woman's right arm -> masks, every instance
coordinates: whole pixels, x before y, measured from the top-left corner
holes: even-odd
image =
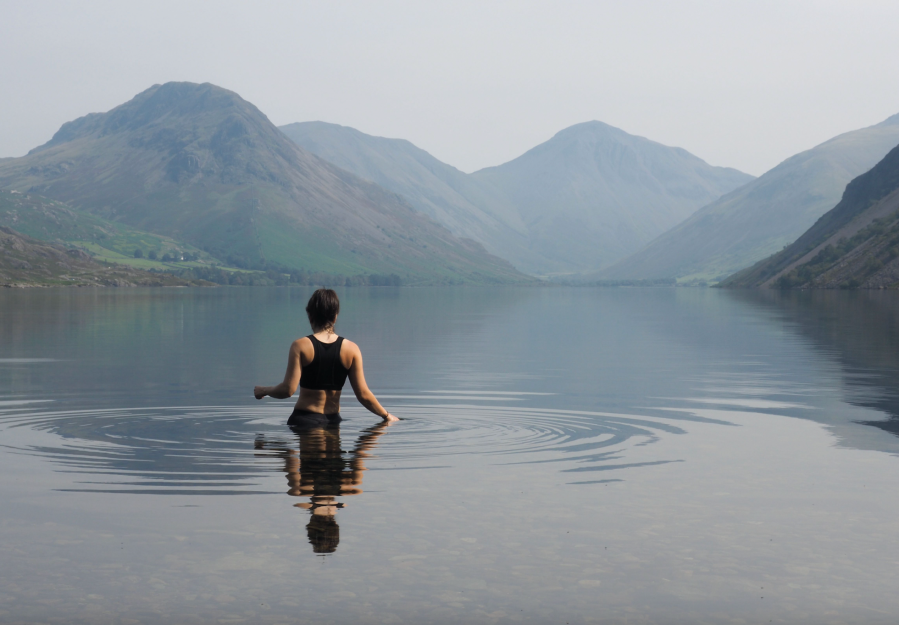
[[[285,399],[290,397],[295,393],[300,381],[302,369],[301,360],[301,350],[300,341],[303,339],[297,339],[291,346],[286,370],[284,380],[280,383],[274,386],[258,386],[254,387],[254,395],[256,399],[261,399],[266,396],[278,399]]]
[[[353,359],[348,376],[355,395],[358,401],[371,412],[379,416],[385,421],[398,421],[398,418],[390,414],[387,410],[383,408],[367,385],[364,375],[362,357],[361,352],[356,344],[352,344],[352,355]]]

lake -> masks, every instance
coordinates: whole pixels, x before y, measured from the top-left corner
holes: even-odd
[[[731,292],[711,289],[411,288],[341,288],[342,310],[336,330],[361,345],[369,384],[382,403],[404,421],[386,427],[359,406],[346,386],[340,429],[293,432],[284,425],[294,400],[253,400],[252,386],[280,382],[291,340],[309,333],[304,308],[312,289],[2,289],[0,297],[0,622],[7,623],[770,623],[894,623],[899,612],[895,585],[899,563],[899,292]]]

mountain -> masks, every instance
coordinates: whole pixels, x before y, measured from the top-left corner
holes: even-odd
[[[302,148],[341,168],[403,196],[412,206],[446,227],[457,236],[469,238],[482,244],[489,252],[506,259],[523,271],[538,273],[546,261],[528,249],[527,230],[514,207],[497,191],[490,186],[480,184],[470,175],[442,162],[406,140],[371,136],[352,128],[323,122],[301,122],[278,127],[282,132]]]
[[[478,243],[460,239],[407,204],[402,198],[306,152],[287,139],[257,108],[234,93],[210,84],[169,83],[152,87],[107,113],[94,113],[63,125],[50,141],[21,158],[0,162],[0,188],[35,192],[103,218],[187,242],[215,256],[248,266],[276,266],[350,275],[372,273],[401,275],[404,283],[488,283],[528,281],[509,264],[487,253]]]
[[[899,286],[899,147],[895,147],[869,171],[851,181],[847,186],[839,203],[793,243],[780,252],[721,282],[721,287],[744,287],[773,286],[779,288],[879,288]]]
[[[605,279],[654,279],[675,277],[683,281],[717,281],[772,254],[790,244],[838,202],[847,183],[872,167],[899,143],[899,114],[877,125],[843,134],[809,150],[793,156],[750,183],[700,209],[685,221],[660,236],[638,252],[597,275]]]
[[[552,272],[581,272],[599,269],[628,255],[716,198],[750,181],[753,177],[733,169],[712,166],[683,149],[668,147],[597,121],[574,125],[559,132],[551,139],[510,162],[475,172],[474,179],[498,189],[517,210],[528,233],[531,250],[553,262]]]
[[[99,263],[84,251],[31,238],[5,226],[0,226],[0,286],[179,286],[206,285],[210,283],[193,280],[186,280],[164,273],[152,273],[125,266]]]
[[[459,235],[480,242],[491,252],[512,262],[518,269],[533,274],[568,273],[595,269],[632,251],[707,202],[753,178],[736,170],[712,167],[681,149],[666,147],[596,121],[570,127],[512,162],[468,175],[444,163],[405,140],[374,137],[346,127],[320,122],[305,122],[280,127],[283,132],[303,148],[340,167],[402,195],[409,203]]]

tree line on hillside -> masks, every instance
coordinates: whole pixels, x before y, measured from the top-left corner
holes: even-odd
[[[632,279],[610,280],[597,280],[589,281],[567,280],[560,279],[553,281],[563,286],[594,287],[658,287],[677,286],[677,280],[674,278],[662,278],[658,279]]]
[[[147,258],[151,260],[159,260],[162,262],[179,262],[183,261],[187,262],[199,260],[199,255],[193,254],[188,252],[170,251],[163,254],[160,259],[156,250],[150,250],[147,255]],[[136,248],[132,256],[137,259],[141,259],[144,258],[144,251],[140,248]]]
[[[292,269],[269,265],[266,269],[253,271],[228,271],[219,267],[195,267],[178,270],[166,269],[165,273],[173,274],[185,280],[203,280],[221,285],[238,286],[338,286],[348,287],[353,286],[402,286],[402,281],[399,275],[363,274],[351,276],[321,272],[314,272],[303,269]]]

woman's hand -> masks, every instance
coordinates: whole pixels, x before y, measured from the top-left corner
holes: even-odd
[[[382,417],[385,422],[391,422],[400,421],[398,420],[400,419],[393,415],[388,412],[386,416]]]
[[[265,397],[268,393],[268,387],[258,386],[254,386],[254,396],[258,401]]]

